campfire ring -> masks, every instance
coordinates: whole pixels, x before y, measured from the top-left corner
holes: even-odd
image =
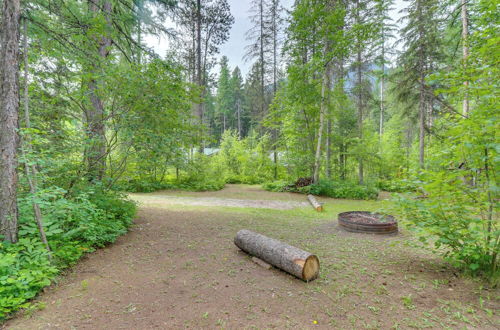
[[[398,226],[397,222],[393,216],[363,211],[353,211],[349,212],[343,212],[338,215],[338,224],[344,229],[351,232],[357,232],[379,234],[390,234],[398,231]]]

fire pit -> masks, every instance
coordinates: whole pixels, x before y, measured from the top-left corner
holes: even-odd
[[[398,232],[398,227],[397,222],[393,216],[363,211],[353,211],[351,212],[343,212],[338,215],[338,219],[339,225],[347,231],[380,234],[388,234]]]

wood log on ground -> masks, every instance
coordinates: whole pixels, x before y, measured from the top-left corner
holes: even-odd
[[[310,253],[289,245],[282,242],[248,230],[240,230],[235,237],[234,242],[240,249],[264,261],[305,281],[311,281],[318,277],[320,265],[318,257]]]
[[[313,195],[309,194],[307,197],[310,202],[315,209],[316,211],[321,212],[323,211],[323,207],[316,199]]]
[[[269,269],[272,267],[271,265],[256,257],[252,257],[252,261],[262,267],[268,270]]]

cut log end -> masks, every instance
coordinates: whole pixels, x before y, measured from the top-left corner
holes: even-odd
[[[263,260],[265,265],[270,264],[291,274],[307,282],[313,280],[318,277],[319,273],[320,265],[318,257],[310,253],[282,242],[248,230],[240,230],[236,235],[234,242],[239,248],[253,256],[252,260],[260,265]]]
[[[310,255],[305,261],[302,272],[302,276],[303,280],[308,281],[314,280],[318,277],[320,268],[319,259],[314,255]]]
[[[316,211],[321,212],[323,211],[323,207],[321,203],[319,203],[313,195],[309,194],[307,197],[309,201],[313,207]]]

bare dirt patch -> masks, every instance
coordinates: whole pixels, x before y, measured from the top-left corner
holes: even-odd
[[[242,199],[211,197],[184,197],[168,195],[162,195],[158,194],[146,196],[138,194],[131,194],[131,197],[139,202],[156,203],[160,203],[164,205],[171,205],[175,204],[179,205],[200,206],[210,206],[233,207],[256,208],[262,208],[283,210],[287,210],[302,207],[307,207],[310,205],[306,202],[292,201],[268,200]]]
[[[440,259],[420,250],[404,246],[405,235],[389,237],[339,232],[335,223],[338,212],[356,209],[374,210],[380,205],[375,202],[362,202],[322,199],[325,203],[325,212],[319,214],[311,208],[284,210],[252,208],[182,207],[158,203],[158,207],[141,206],[134,228],[114,244],[89,255],[38,299],[47,306],[26,318],[21,315],[5,324],[8,329],[134,329],[221,328],[240,329],[261,328],[340,329],[381,328],[465,328],[498,329],[498,292],[487,288],[484,284],[461,276]],[[243,227],[283,241],[318,255],[321,263],[320,278],[307,284],[277,269],[266,270],[251,261],[251,257],[239,250],[233,243],[234,234]],[[260,199],[265,199],[267,192],[259,191]]]

